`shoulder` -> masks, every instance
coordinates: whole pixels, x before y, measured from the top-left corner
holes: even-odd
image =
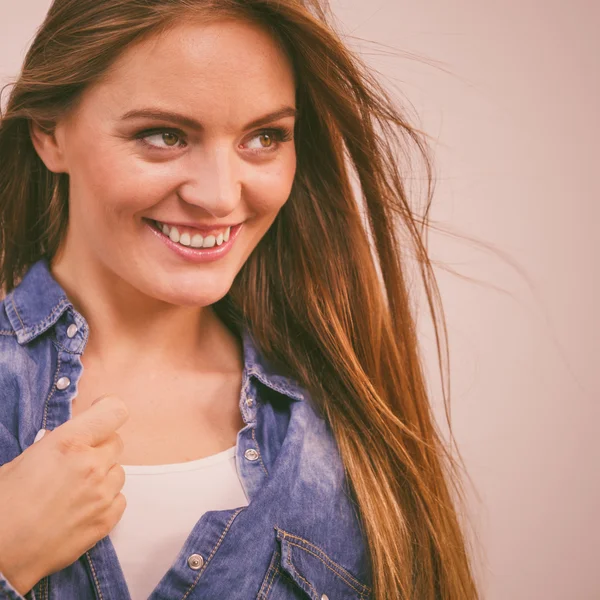
[[[19,411],[18,409],[21,383],[19,374],[23,371],[18,365],[24,358],[17,340],[16,333],[8,320],[4,307],[4,299],[0,303],[0,465],[10,461],[20,453],[20,448],[17,437]]]
[[[30,436],[35,434],[35,425],[39,419],[45,397],[43,386],[44,377],[40,374],[47,370],[47,343],[20,343],[17,332],[7,312],[7,303],[11,300],[10,296],[0,301],[0,465],[13,459],[28,445]]]
[[[7,314],[6,307],[6,303],[10,301],[10,295],[9,297],[5,297],[0,300],[0,344],[5,344],[8,339],[10,344],[11,338],[16,344],[16,332],[12,326]]]
[[[8,317],[5,306],[7,300],[5,297],[0,303],[0,398],[4,400],[7,395],[12,395],[17,385],[18,374],[23,371],[26,366],[27,358],[27,354],[19,344],[17,338],[17,334]]]
[[[10,301],[10,297],[3,299],[0,303],[0,398],[6,401],[8,395],[14,396],[18,392],[19,380],[35,369],[36,363],[35,358],[27,346],[19,343],[17,331],[15,330],[7,313],[6,303]]]

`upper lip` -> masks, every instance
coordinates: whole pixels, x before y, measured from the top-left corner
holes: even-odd
[[[233,223],[228,223],[206,224],[190,222],[177,222],[165,221],[158,219],[153,219],[161,224],[165,224],[169,226],[181,227],[185,227],[197,229],[203,231],[207,231],[220,229],[224,229],[228,227],[234,227],[237,225],[241,224],[241,222]]]

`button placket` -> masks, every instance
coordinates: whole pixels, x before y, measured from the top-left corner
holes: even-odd
[[[250,461],[254,461],[258,460],[259,456],[259,454],[257,450],[253,448],[248,448],[244,453],[245,458]]]
[[[204,564],[204,558],[199,554],[192,554],[188,559],[187,563],[190,568],[194,570],[198,570],[201,569]]]
[[[69,387],[69,386],[71,382],[69,378],[65,376],[63,376],[58,379],[56,383],[56,386],[58,390],[64,390]]]

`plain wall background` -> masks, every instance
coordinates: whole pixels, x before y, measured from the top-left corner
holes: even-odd
[[[452,274],[442,267],[436,269],[449,325],[452,378],[452,412],[454,433],[480,497],[471,496],[470,515],[483,545],[484,559],[477,566],[484,598],[491,600],[600,600],[600,578],[597,572],[600,547],[598,458],[600,330],[598,315],[598,239],[600,186],[598,182],[600,120],[597,107],[600,96],[600,4],[594,0],[511,0],[495,3],[472,0],[418,3],[395,0],[333,0],[332,7],[347,40],[380,73],[383,82],[404,104],[410,100],[433,145],[437,179],[432,218],[442,226],[492,245],[516,262],[515,266],[467,241],[432,233],[430,243],[433,259],[486,286]],[[24,54],[50,3],[46,0],[0,0],[3,22],[0,40],[0,82],[17,74]],[[436,409],[442,419],[439,397],[439,377],[430,328],[423,324],[422,337]],[[412,53],[429,61],[406,58],[399,52]]]

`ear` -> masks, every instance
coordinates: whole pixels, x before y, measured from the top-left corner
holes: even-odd
[[[57,133],[58,127],[50,129],[37,122],[29,120],[29,129],[32,143],[37,153],[46,166],[50,171],[55,173],[68,172],[62,144],[60,137]]]

